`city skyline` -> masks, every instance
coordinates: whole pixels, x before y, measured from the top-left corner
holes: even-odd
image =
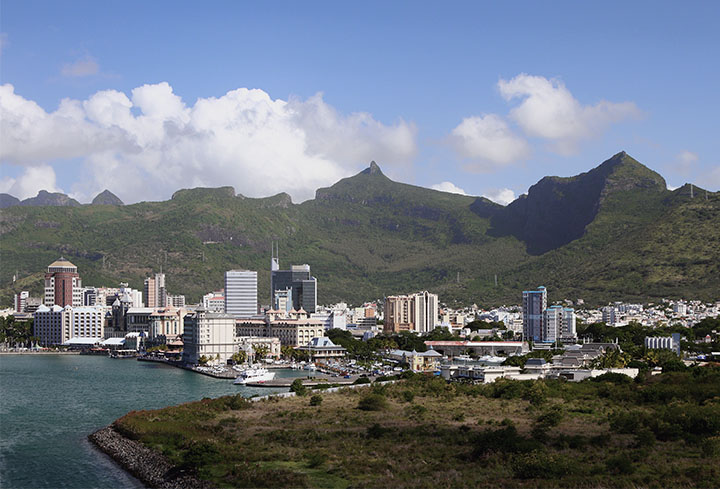
[[[158,2],[143,8],[143,15],[114,25],[111,20],[134,6],[111,7],[82,2],[65,5],[4,2],[2,21],[2,89],[3,135],[0,190],[24,199],[42,189],[61,190],[85,203],[106,187],[126,202],[167,199],[178,188],[231,184],[244,195],[261,197],[288,190],[296,202],[310,198],[316,189],[353,174],[375,159],[391,178],[422,186],[488,197],[505,204],[545,175],[572,176],[624,149],[667,177],[670,188],[690,181],[716,192],[720,186],[720,168],[708,110],[718,98],[712,84],[718,69],[708,61],[719,42],[712,24],[719,7],[713,3],[678,5],[665,2],[624,5],[621,16],[611,7],[561,3],[550,6],[457,4],[450,8],[424,4],[348,6],[330,5],[241,6],[219,3],[204,7],[200,15],[187,16],[189,6]],[[127,183],[140,180],[152,182],[152,187]],[[61,130],[62,142],[47,136]],[[115,44],[123,28],[123,47]]]

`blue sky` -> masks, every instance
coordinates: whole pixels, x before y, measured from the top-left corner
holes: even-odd
[[[689,181],[714,191],[720,190],[719,94],[720,2],[466,2],[257,2],[44,2],[5,0],[0,5],[2,112],[0,191],[27,198],[41,188],[65,191],[85,203],[106,186],[127,202],[165,199],[181,187],[231,185],[247,196],[264,196],[287,190],[297,202],[313,196],[314,190],[363,169],[372,158],[395,180],[492,197],[506,203],[545,175],[569,176],[586,171],[623,149],[664,176],[672,188]]]

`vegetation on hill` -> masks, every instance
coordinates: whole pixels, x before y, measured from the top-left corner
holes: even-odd
[[[170,293],[184,293],[192,303],[206,292],[222,287],[224,270],[235,268],[259,270],[259,302],[268,305],[270,241],[279,241],[281,267],[308,262],[319,283],[319,302],[326,303],[343,300],[353,303],[424,289],[437,292],[444,302],[488,305],[519,302],[519,291],[542,284],[548,287],[552,299],[581,297],[591,304],[623,299],[643,300],[664,296],[716,299],[720,260],[720,195],[697,191],[691,200],[687,186],[670,193],[661,177],[622,152],[595,169],[572,178],[547,177],[531,188],[530,192],[505,208],[481,198],[452,194],[395,182],[386,177],[374,163],[364,172],[317,191],[315,199],[294,205],[287,193],[257,200],[237,195],[231,187],[179,190],[170,201],[127,205],[39,206],[14,206],[0,210],[0,300],[8,305],[12,291],[29,290],[39,295],[46,266],[62,254],[78,265],[84,284],[113,286],[125,280],[138,289],[147,275],[163,267]]]
[[[165,454],[178,468],[190,471],[220,487],[527,487],[643,487],[654,488],[685,487],[714,488],[720,486],[720,373],[719,367],[698,367],[656,376],[644,375],[634,381],[625,375],[609,374],[583,382],[499,380],[489,385],[450,384],[439,378],[415,375],[392,385],[375,384],[366,388],[313,396],[249,402],[237,395],[152,411],[132,412],[113,423],[119,432]]]

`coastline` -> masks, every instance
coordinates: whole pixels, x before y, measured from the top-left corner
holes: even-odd
[[[88,438],[98,449],[107,455],[125,470],[137,478],[149,487],[159,489],[212,489],[213,487],[210,483],[201,480],[190,474],[180,471],[168,461],[166,457],[160,453],[150,449],[138,442],[125,437],[118,432],[110,425],[90,434]]]

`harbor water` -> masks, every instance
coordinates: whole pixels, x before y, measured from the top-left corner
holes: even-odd
[[[128,475],[106,456],[95,449],[87,440],[87,435],[133,410],[154,409],[209,397],[240,393],[248,397],[288,391],[287,389],[253,388],[233,384],[231,380],[217,379],[162,364],[125,359],[121,360],[98,356],[62,355],[0,355],[0,488],[143,488],[140,482]],[[304,377],[308,372],[277,369],[277,377]]]

